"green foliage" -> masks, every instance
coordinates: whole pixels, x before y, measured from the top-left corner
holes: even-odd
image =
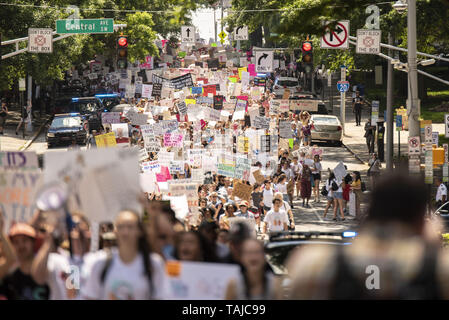
[[[147,13],[135,13],[127,16],[126,22],[127,26],[126,31],[125,31],[128,36],[129,41],[128,50],[128,59],[132,62],[138,61],[142,61],[148,55],[158,55],[158,50],[154,42],[156,39],[156,32],[151,29],[154,24],[151,14]]]

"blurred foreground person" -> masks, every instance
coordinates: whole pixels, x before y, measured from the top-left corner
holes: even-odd
[[[398,173],[394,173],[384,180],[380,180],[378,186],[373,192],[367,219],[363,221],[359,236],[358,235],[351,246],[306,246],[294,252],[288,262],[288,270],[292,279],[290,299],[449,299],[449,253],[441,250],[440,238],[425,217],[428,192],[425,184],[420,180]]]
[[[97,260],[93,263],[89,277],[86,282],[86,285],[81,287],[81,295],[84,299],[115,300],[131,300],[162,299],[166,288],[166,279],[163,260],[159,254],[151,253],[149,244],[144,227],[137,213],[130,211],[122,211],[118,216],[115,223],[117,242],[118,246],[117,250],[112,250],[106,255],[100,255]]]
[[[226,300],[251,300],[255,299],[260,300],[265,300],[280,299],[281,289],[279,278],[277,280],[266,262],[263,242],[256,239],[247,239],[242,243],[241,250],[241,272],[239,278],[231,280],[227,286],[226,295]]]

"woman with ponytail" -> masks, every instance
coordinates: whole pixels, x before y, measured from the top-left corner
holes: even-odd
[[[164,263],[160,255],[151,252],[147,236],[140,218],[135,212],[127,210],[119,213],[115,223],[115,229],[117,240],[117,249],[112,249],[106,256],[102,255],[92,266],[89,278],[86,285],[82,290],[82,297],[86,299],[115,300],[133,300],[162,299],[165,295],[166,291],[166,278],[165,274]]]

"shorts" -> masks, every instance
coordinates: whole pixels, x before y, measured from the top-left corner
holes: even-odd
[[[332,202],[334,199],[332,196],[327,196],[327,198],[326,196],[327,200]]]
[[[317,174],[312,174],[313,180],[321,180],[321,173],[315,173]]]
[[[335,199],[343,199],[343,192],[333,192],[333,195]]]
[[[303,141],[308,143],[310,140],[310,136],[303,136]]]

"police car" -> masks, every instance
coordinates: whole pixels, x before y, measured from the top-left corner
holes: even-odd
[[[70,113],[66,114],[61,114],[55,115],[49,128],[48,129],[46,137],[48,148],[58,145],[66,144],[71,144],[74,139],[76,140],[77,144],[81,144],[85,145],[87,141],[88,124],[86,120],[84,120],[79,113]]]

